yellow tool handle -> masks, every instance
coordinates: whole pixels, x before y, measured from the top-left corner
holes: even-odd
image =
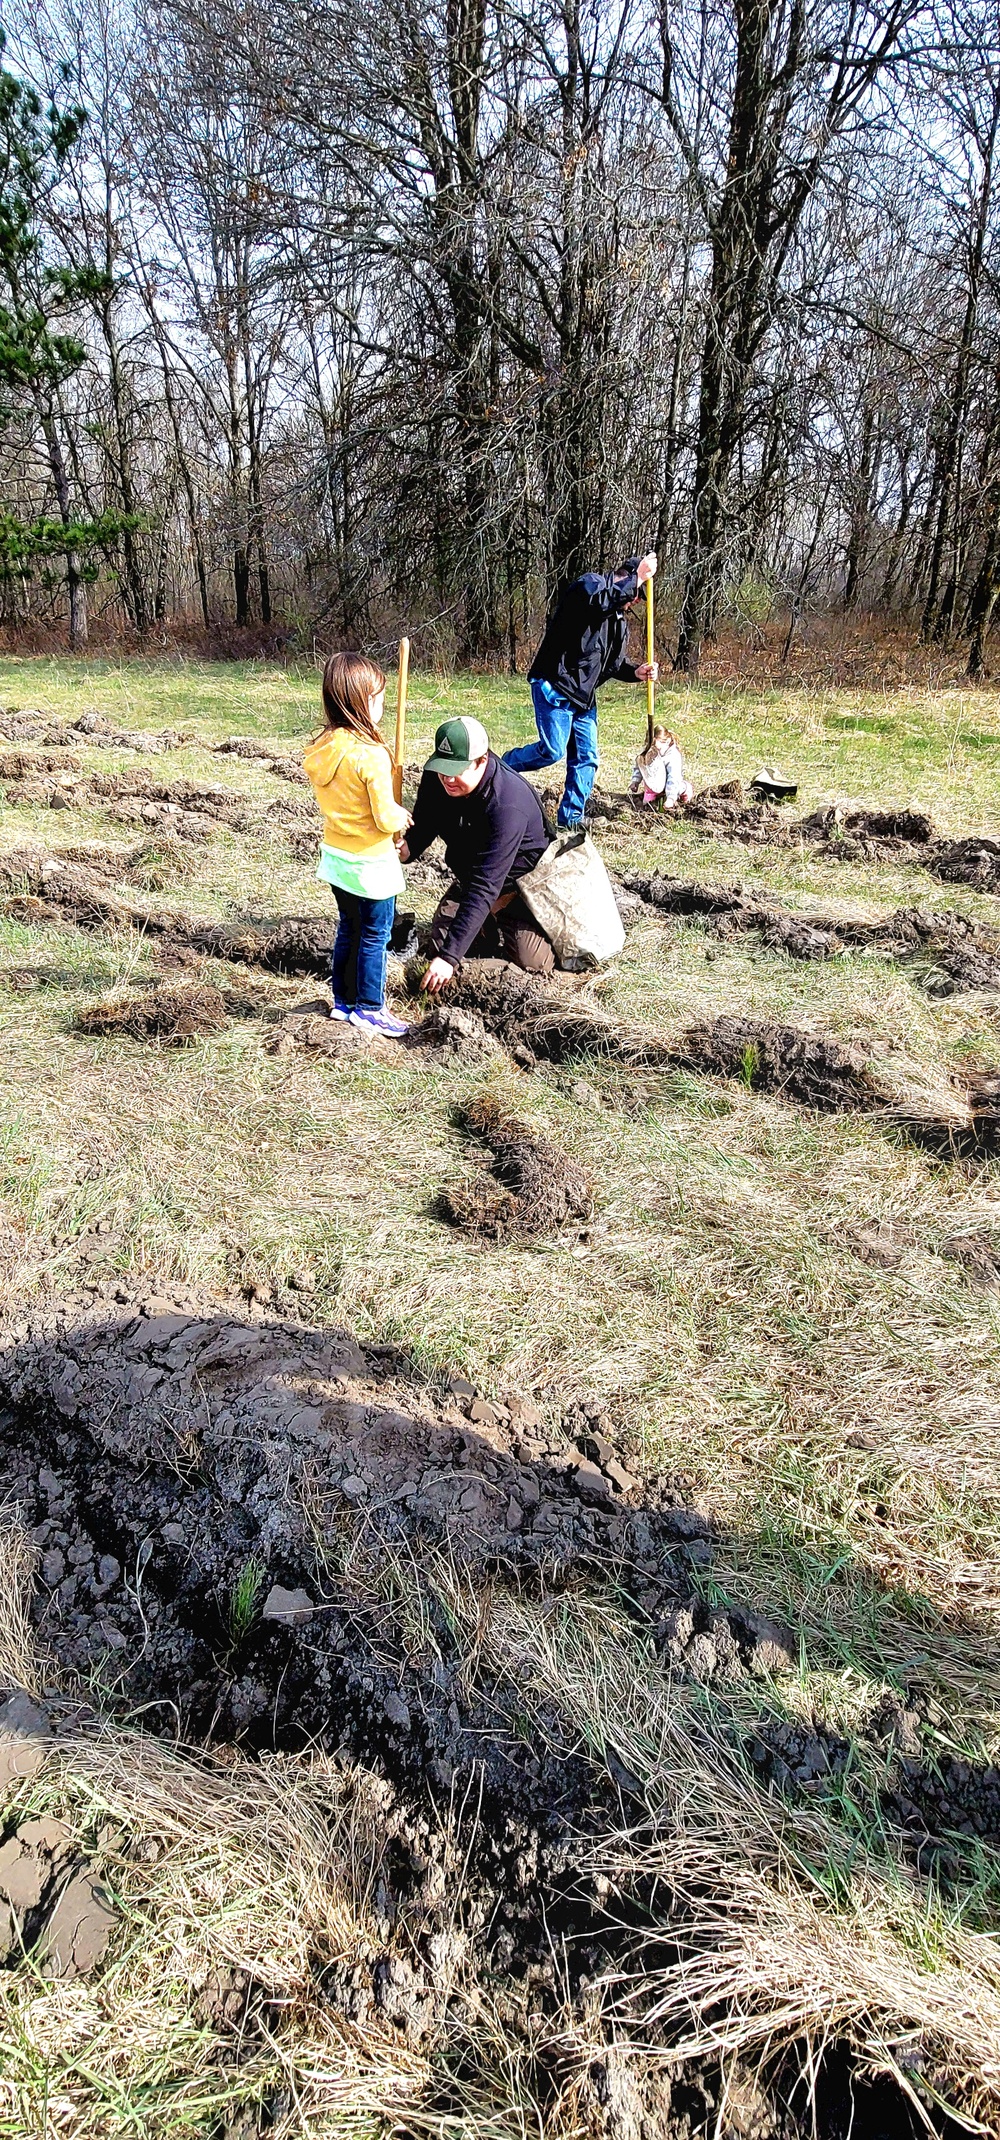
[[[408,636],[400,640],[399,655],[395,737],[393,759],[393,790],[396,802],[402,804],[403,754],[404,750],[410,643]]]
[[[645,581],[646,613],[646,662],[651,666],[655,660],[654,645],[654,610],[653,577],[651,574]],[[647,748],[651,745],[653,737],[655,704],[655,684],[651,675],[646,682],[647,700]]]

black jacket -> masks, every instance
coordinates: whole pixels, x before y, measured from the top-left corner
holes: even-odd
[[[445,857],[461,891],[461,905],[439,954],[454,965],[463,958],[502,892],[515,890],[517,881],[534,867],[551,843],[537,796],[526,780],[503,764],[491,751],[482,781],[468,796],[449,797],[436,773],[423,774],[413,808],[413,823],[405,836],[409,857],[416,860],[438,835],[445,841]]]
[[[627,630],[626,606],[636,597],[638,558],[631,558],[610,575],[588,573],[569,584],[558,597],[547,622],[543,639],[528,672],[528,681],[546,680],[581,713],[592,708],[598,687],[611,678],[636,682],[636,667],[622,658]]]

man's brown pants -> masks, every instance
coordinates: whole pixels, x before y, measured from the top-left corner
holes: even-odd
[[[500,957],[530,974],[551,974],[555,968],[555,957],[552,946],[519,893],[493,909],[465,957]],[[428,947],[431,957],[440,956],[442,946],[461,904],[461,892],[454,884],[439,904],[433,917]]]

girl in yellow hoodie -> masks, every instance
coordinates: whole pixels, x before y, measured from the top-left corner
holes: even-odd
[[[304,763],[323,817],[323,841],[317,875],[332,886],[340,918],[332,959],[332,1017],[384,1036],[402,1038],[408,1027],[388,1014],[384,1005],[387,949],[394,918],[396,894],[406,886],[393,838],[411,825],[410,814],[393,800],[391,752],[378,731],[384,709],[385,676],[378,666],[360,654],[334,654],[326,664],[322,687],[324,730],[305,752]]]

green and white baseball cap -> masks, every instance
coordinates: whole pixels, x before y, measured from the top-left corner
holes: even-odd
[[[441,724],[436,730],[434,752],[423,770],[447,775],[461,773],[472,763],[481,760],[489,751],[489,741],[485,727],[474,718],[456,717]]]

